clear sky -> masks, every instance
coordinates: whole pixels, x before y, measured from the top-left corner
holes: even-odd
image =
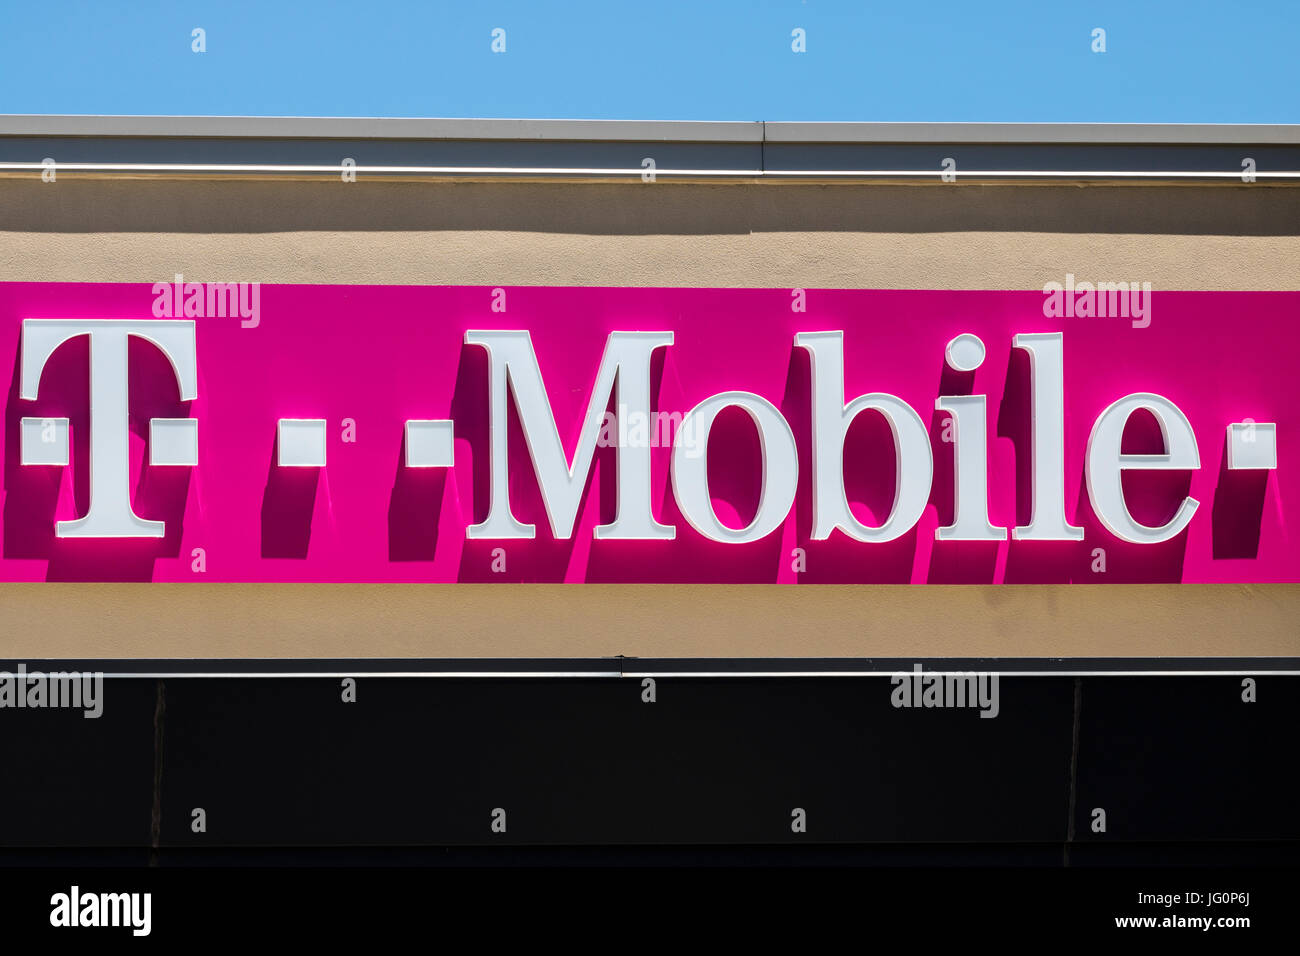
[[[359,0],[111,0],[45,3],[0,0],[0,113],[205,114],[776,120],[1214,122],[1300,123],[1300,0],[1232,2],[1193,0],[987,0],[975,3],[952,0],[656,0],[650,4],[615,0]],[[202,28],[207,52],[192,52],[194,28]],[[505,30],[505,52],[492,52],[495,28]],[[806,52],[792,51],[794,30],[804,30]],[[1105,52],[1092,52],[1096,28],[1105,30]]]

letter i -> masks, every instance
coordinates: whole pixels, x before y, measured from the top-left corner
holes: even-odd
[[[948,412],[952,417],[954,444],[954,503],[952,524],[936,529],[935,538],[941,540],[969,540],[998,541],[1006,539],[1007,529],[991,525],[988,515],[987,467],[987,397],[983,395],[941,396],[935,402],[936,409]],[[977,336],[967,333],[956,336],[948,344],[945,351],[946,364],[955,372],[972,373],[982,365],[986,355],[985,347]]]

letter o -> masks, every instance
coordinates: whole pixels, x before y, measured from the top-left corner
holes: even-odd
[[[728,543],[745,543],[760,540],[783,524],[795,499],[798,476],[798,454],[793,432],[777,408],[765,399],[752,393],[736,391],[716,394],[700,403],[687,413],[675,435],[671,471],[673,492],[682,514],[694,529],[711,540]],[[758,432],[762,462],[760,498],[753,520],[743,529],[731,529],[719,521],[712,505],[708,484],[708,443],[711,430],[718,415],[732,405],[747,413]],[[704,453],[692,453],[691,442],[697,442]]]

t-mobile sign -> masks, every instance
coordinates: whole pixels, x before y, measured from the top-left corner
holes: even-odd
[[[1146,292],[1141,323],[1094,308],[1046,308],[1042,292],[389,286],[285,286],[187,282],[181,277],[154,285],[0,283],[0,335],[14,356],[6,413],[2,578],[7,580],[739,582],[796,583],[1276,582],[1300,580],[1300,551],[1289,540],[1283,502],[1296,494],[1295,403],[1288,396],[1300,343],[1300,293]]]

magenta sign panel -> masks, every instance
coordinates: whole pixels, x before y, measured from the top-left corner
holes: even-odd
[[[1300,554],[1286,512],[1300,497],[1300,422],[1294,395],[1300,346],[1300,293],[1100,292],[1082,283],[1059,292],[387,286],[214,286],[185,284],[0,283],[0,347],[12,358],[4,441],[2,580],[408,582],[682,582],[970,584],[1300,581]]]

